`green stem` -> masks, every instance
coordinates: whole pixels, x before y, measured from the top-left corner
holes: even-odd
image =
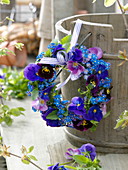
[[[72,167],[72,166],[65,165],[66,168],[75,169],[76,170],[77,168],[76,167]]]
[[[36,167],[41,170],[43,170],[43,169],[28,159],[24,159],[26,160]],[[21,159],[21,156],[16,155],[12,153],[8,153],[13,156]]]
[[[72,161],[64,163],[59,164],[61,165],[66,165],[74,162],[74,160],[72,160]],[[48,164],[47,166],[53,166],[55,164],[49,164],[51,165]]]

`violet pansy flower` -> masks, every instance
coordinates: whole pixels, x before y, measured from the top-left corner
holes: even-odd
[[[90,121],[86,120],[75,120],[77,121],[73,121],[73,127],[78,130],[82,131],[86,131],[92,127],[93,125]]]
[[[97,47],[93,47],[88,49],[89,51],[89,53],[94,54],[98,57],[98,59],[102,58],[103,54],[103,52],[101,48]]]
[[[33,64],[29,64],[29,65],[25,67],[24,72],[24,77],[29,80],[31,81],[35,81],[39,80],[42,81],[40,80],[44,81],[43,80],[40,76],[39,78],[38,72],[41,67],[39,65],[32,63]]]
[[[82,62],[83,61],[82,52],[80,49],[74,49],[76,50],[72,50],[68,53],[69,59],[70,61],[77,62]]]
[[[36,110],[45,111],[49,108],[48,107],[45,100],[38,98],[33,101],[32,102],[32,108]]]
[[[81,73],[84,72],[85,68],[77,62],[69,61],[68,60],[67,67],[71,72],[71,80],[77,80],[80,76]]]
[[[96,155],[96,150],[95,146],[89,143],[83,145],[79,148],[80,152],[88,152],[92,161],[95,159]]]
[[[72,160],[73,158],[72,159],[73,155],[81,155],[81,153],[79,149],[76,149],[68,148],[66,153],[65,154],[66,159],[68,159]]]
[[[52,66],[48,64],[39,64],[41,63],[37,64],[41,67],[40,68],[38,71],[38,74],[41,78],[46,79],[51,79],[54,75],[54,71]]]
[[[92,84],[93,87],[91,91],[93,95],[94,96],[95,96],[99,89],[99,80],[97,76],[93,74],[91,75],[87,78],[86,85]]]

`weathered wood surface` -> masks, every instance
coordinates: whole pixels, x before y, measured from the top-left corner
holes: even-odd
[[[48,152],[48,145],[53,145],[58,142],[62,142],[64,139],[64,135],[63,128],[51,128],[46,126],[44,121],[40,118],[40,113],[34,113],[31,109],[31,99],[26,98],[28,99],[24,100],[16,101],[15,100],[11,101],[11,105],[12,107],[19,106],[26,108],[25,116],[21,116],[14,119],[14,124],[10,127],[8,127],[4,125],[1,127],[1,133],[3,137],[3,141],[7,146],[11,146],[10,151],[11,152],[16,154],[21,155],[20,147],[23,145],[27,147],[34,146],[35,148],[33,152],[33,155],[37,156],[38,162],[37,164],[44,168],[44,170],[47,170],[46,165],[50,163],[50,156]],[[32,165],[28,166],[21,163],[20,159],[12,157],[11,158],[7,158],[7,164],[8,170],[27,170],[31,169],[32,170],[36,170],[36,168]]]
[[[53,164],[59,162],[65,162],[64,154],[67,148],[72,147],[73,147],[66,139],[64,133],[63,128],[51,128],[46,126],[44,121],[40,118],[40,113],[34,113],[31,109],[31,102],[30,98],[26,98],[25,100],[17,101],[19,100],[14,100],[10,103],[12,107],[19,106],[26,108],[26,111],[25,116],[21,116],[14,119],[14,124],[10,127],[8,127],[4,125],[2,125],[1,130],[3,138],[3,142],[8,146],[11,146],[10,150],[11,152],[16,154],[21,155],[20,149],[22,145],[28,147],[33,145],[35,148],[32,154],[36,156],[38,160],[37,164],[44,168],[44,170],[48,169],[47,168],[47,164]],[[108,154],[104,155],[99,154],[98,157],[101,161],[101,165],[103,166],[103,170],[127,170],[128,164],[128,154]],[[7,169],[10,170],[34,170],[38,169],[36,168],[32,165],[26,165],[22,163],[21,163],[20,159],[12,157],[6,159],[7,163]],[[0,170],[4,170],[5,169],[0,169]]]
[[[7,170],[6,163],[5,159],[1,156],[0,157],[0,170]]]
[[[120,153],[128,153],[128,134],[127,129],[123,130],[120,129],[114,130],[115,124],[116,126],[116,121],[121,113],[122,112],[128,109],[128,76],[127,78],[128,70],[128,63],[126,63],[120,67],[117,66],[123,61],[117,57],[117,55],[119,50],[123,51],[125,48],[128,53],[128,39],[124,38],[125,34],[125,29],[121,14],[89,14],[85,15],[81,15],[69,17],[59,21],[56,25],[56,29],[58,38],[61,39],[65,35],[74,29],[75,22],[77,19],[81,19],[83,24],[82,25],[78,41],[79,44],[90,31],[93,34],[83,44],[88,48],[97,46],[101,48],[105,54],[103,58],[107,61],[111,63],[111,68],[109,72],[109,77],[112,78],[112,88],[111,95],[113,99],[107,106],[107,110],[111,112],[110,116],[107,118],[102,120],[99,124],[96,131],[91,133],[89,131],[85,132],[81,132],[71,128],[67,128],[66,133],[68,139],[73,145],[79,146],[83,143],[87,142],[91,142],[96,145],[99,152],[107,152],[111,153],[115,152]],[[62,89],[62,94],[65,100],[69,100],[73,97],[78,95],[78,87],[84,90],[85,86],[85,82],[81,78],[78,80],[73,82],[69,81]],[[63,72],[61,76],[62,83],[66,78],[68,73]],[[68,92],[71,88],[70,93]],[[128,18],[128,14],[126,17]]]

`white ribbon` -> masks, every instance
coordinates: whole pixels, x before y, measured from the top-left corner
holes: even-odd
[[[74,47],[76,44],[77,43],[81,28],[82,24],[82,21],[79,19],[77,19],[76,22],[73,32],[70,44],[70,48],[71,50],[73,46]],[[64,86],[71,78],[71,74],[72,76],[71,72],[70,75],[68,77],[63,83],[59,84],[59,86],[55,89],[57,90]]]
[[[76,44],[77,43],[80,32],[82,24],[82,21],[79,19],[77,19],[76,22],[73,32],[71,42],[70,41],[71,46],[70,48],[71,50],[73,46],[74,47]]]

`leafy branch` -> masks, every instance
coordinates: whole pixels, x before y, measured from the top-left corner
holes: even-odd
[[[110,7],[111,6],[116,2],[117,2],[122,14],[123,19],[126,31],[126,37],[128,37],[128,22],[127,22],[125,14],[126,10],[128,10],[127,5],[127,4],[124,6],[122,6],[119,0],[104,0],[104,6],[106,7]],[[98,0],[93,0],[93,3],[97,1]]]
[[[17,155],[8,151],[8,149],[11,148],[6,146],[6,145],[0,145],[0,156],[2,156],[6,158],[7,157],[13,156],[21,159],[21,160],[24,164],[28,164],[29,166],[30,163],[37,168],[41,170],[44,170],[32,161],[37,161],[36,157],[32,155],[29,154],[33,151],[34,147],[35,146],[32,146],[29,148],[28,149],[24,146],[23,145],[21,149],[22,155],[22,156]]]

